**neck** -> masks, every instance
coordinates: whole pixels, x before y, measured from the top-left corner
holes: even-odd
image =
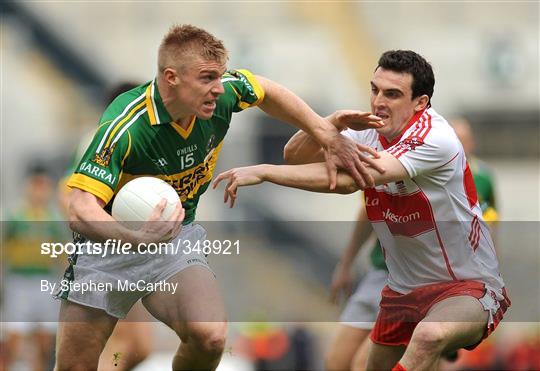
[[[171,117],[173,121],[179,124],[182,128],[186,129],[192,121],[193,116],[182,112],[182,109],[175,104],[176,100],[174,90],[169,87],[162,79],[158,78],[157,81],[157,88],[161,97],[163,103],[167,111]]]
[[[389,142],[391,142],[401,135],[404,130],[408,125],[414,123],[411,121],[417,121],[420,115],[424,110],[420,110],[422,111],[415,112],[406,120],[400,125],[398,129],[393,131],[393,132],[383,135],[385,139]]]
[[[411,118],[410,118],[402,124],[398,129],[392,132],[382,136],[389,142],[391,142],[401,135],[403,130],[407,125],[410,121]]]

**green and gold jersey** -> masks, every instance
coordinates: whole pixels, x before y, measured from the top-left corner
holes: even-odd
[[[25,206],[9,214],[7,220],[3,224],[3,229],[1,247],[1,255],[6,259],[3,263],[10,272],[29,275],[53,273],[57,266],[58,259],[51,259],[48,255],[40,254],[40,248],[41,244],[46,242],[53,243],[61,243],[68,239],[68,235],[67,231],[63,229],[61,223],[57,222],[59,216],[54,210]]]
[[[489,224],[498,220],[498,215],[496,209],[495,195],[493,178],[489,167],[483,162],[472,156],[468,161],[470,166],[478,196],[478,200],[483,214],[483,219]],[[379,240],[377,240],[370,254],[370,261],[373,267],[377,269],[387,269],[384,258],[382,249]]]
[[[101,118],[98,130],[67,185],[92,193],[106,203],[106,210],[110,211],[114,196],[126,182],[141,176],[153,176],[167,181],[178,193],[186,212],[184,224],[194,221],[197,204],[200,197],[208,187],[213,175],[214,168],[233,114],[249,107],[258,105],[264,99],[264,91],[253,75],[248,70],[234,70],[223,74],[222,81],[225,92],[219,98],[212,119],[204,120],[194,117],[187,130],[172,120],[163,103],[155,80],[126,92],[117,97],[108,107]]]
[[[484,219],[488,224],[497,221],[498,219],[494,182],[492,174],[487,164],[475,157],[468,158],[468,160],[473,177],[478,196],[478,201],[482,210]]]

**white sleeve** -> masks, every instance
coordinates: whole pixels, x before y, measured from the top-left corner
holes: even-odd
[[[444,129],[440,130],[433,128],[424,136],[404,136],[404,139],[386,150],[399,160],[405,168],[411,178],[421,174],[441,168],[455,160],[462,148],[460,143],[453,131]]]
[[[373,129],[369,129],[360,131],[353,130],[349,128],[340,133],[358,143],[372,147],[376,147],[378,136],[377,132]]]

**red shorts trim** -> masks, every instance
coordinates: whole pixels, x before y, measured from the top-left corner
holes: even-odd
[[[490,310],[490,315],[485,333],[481,341],[491,334],[502,319],[505,312],[511,304],[503,288],[504,299],[499,301],[493,298],[494,294],[491,290],[488,296],[485,284],[477,281],[459,281],[438,283],[418,288],[407,294],[401,294],[392,290],[387,285],[382,292],[382,299],[380,303],[380,311],[370,337],[374,343],[393,346],[408,345],[416,326],[427,314],[431,307],[440,301],[455,296],[472,296],[480,301],[486,310]],[[474,349],[480,342],[465,348]],[[493,305],[489,305],[490,300]]]

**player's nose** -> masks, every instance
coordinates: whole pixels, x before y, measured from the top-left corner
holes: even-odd
[[[372,96],[372,101],[374,106],[377,107],[381,107],[385,105],[385,101],[384,96],[382,93],[383,92],[378,92],[378,94]]]
[[[220,79],[219,81],[217,81],[215,85],[214,85],[212,89],[212,93],[216,95],[220,95],[224,93],[224,87]]]

